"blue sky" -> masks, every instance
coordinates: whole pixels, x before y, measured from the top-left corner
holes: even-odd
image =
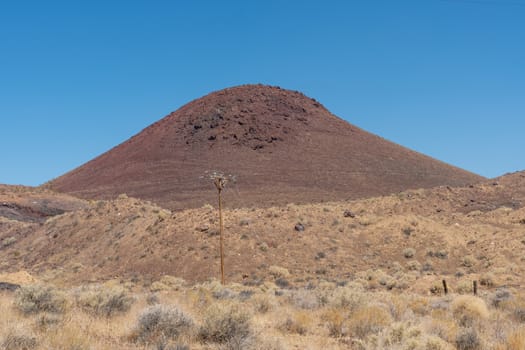
[[[222,1],[211,0],[179,1],[5,1],[0,1],[0,183],[38,185],[71,170],[125,140],[160,118],[190,101],[215,90],[246,83],[263,83],[300,91],[318,100],[335,114],[358,126],[392,141],[452,164],[488,177],[525,169],[523,153],[525,149],[525,0],[382,0],[310,1],[306,0]]]

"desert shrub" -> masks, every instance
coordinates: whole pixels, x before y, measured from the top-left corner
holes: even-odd
[[[287,279],[283,278],[278,278],[275,280],[275,284],[281,288],[286,288],[290,286],[290,282]]]
[[[288,297],[289,302],[296,307],[302,309],[317,309],[320,305],[317,294],[312,290],[302,289],[291,291]]]
[[[204,320],[199,330],[199,338],[205,342],[226,343],[235,339],[239,340],[251,338],[250,316],[240,305],[231,303],[217,303],[212,305],[205,311]]]
[[[428,249],[427,252],[427,256],[432,257],[434,257],[442,259],[446,259],[448,255],[448,253],[447,251],[443,249],[437,250],[432,249]]]
[[[269,247],[267,243],[265,242],[263,242],[259,244],[259,249],[263,252],[264,252],[268,251]]]
[[[151,293],[147,295],[146,299],[146,303],[149,305],[154,305],[159,303],[159,298],[157,294],[155,293]]]
[[[525,323],[525,305],[516,305],[514,308],[513,312],[512,312],[514,317],[518,322]]]
[[[294,334],[298,334],[302,335],[306,334],[310,325],[312,321],[311,317],[309,313],[304,311],[300,311],[290,315],[288,315],[283,322],[279,325],[279,329],[288,333]]]
[[[454,299],[451,305],[451,309],[454,316],[460,325],[465,326],[470,326],[478,321],[487,319],[489,315],[489,312],[485,303],[483,300],[477,297],[468,295],[461,295]]]
[[[16,325],[8,328],[5,332],[0,342],[0,348],[6,350],[19,350],[23,349],[27,350],[35,348],[37,345],[37,339],[35,335],[30,330],[25,327],[21,325]]]
[[[228,288],[221,288],[212,292],[212,296],[216,299],[222,300],[223,299],[232,299],[236,297],[236,293],[232,290]]]
[[[341,310],[336,308],[331,308],[327,310],[322,316],[322,320],[327,323],[326,324],[329,331],[329,335],[332,337],[339,337],[346,336],[347,331],[345,321],[346,321],[345,316]]]
[[[352,314],[349,320],[349,330],[352,335],[359,338],[364,338],[370,334],[378,333],[380,331],[391,322],[391,317],[388,311],[382,307],[375,305],[370,305],[357,310],[356,312]]]
[[[403,256],[406,258],[410,258],[414,257],[416,252],[414,248],[407,248],[403,250]]]
[[[495,285],[495,275],[489,272],[482,275],[479,280],[480,284],[480,285],[484,286],[491,287]]]
[[[13,244],[17,241],[17,238],[13,236],[9,237],[8,237],[2,240],[2,246],[5,247],[9,246]]]
[[[99,316],[111,317],[116,314],[128,312],[134,300],[131,296],[129,296],[126,290],[121,287],[115,286],[109,286],[95,285],[81,288],[75,292],[76,300],[77,304],[85,310]]]
[[[40,330],[44,331],[50,327],[57,326],[62,320],[61,316],[56,314],[41,313],[36,319],[36,323],[35,321],[36,326],[40,328]]]
[[[166,286],[171,290],[180,290],[186,283],[186,282],[183,278],[171,276],[172,275],[165,275],[163,276],[162,276],[159,282]]]
[[[383,347],[391,347],[397,344],[401,344],[406,336],[406,325],[403,323],[394,323],[389,329],[385,329],[380,336]]]
[[[265,313],[271,310],[274,306],[273,302],[272,301],[268,295],[264,294],[258,294],[252,298],[252,302],[256,311],[260,313]]]
[[[416,260],[412,260],[407,263],[407,269],[411,271],[417,271],[421,269],[421,264]]]
[[[328,299],[328,304],[334,307],[339,308],[344,308],[353,311],[366,304],[368,299],[366,294],[363,288],[359,285],[355,285],[350,286],[338,287],[334,289]]]
[[[479,337],[476,331],[471,328],[466,328],[468,329],[463,329],[458,332],[455,343],[458,350],[477,350],[481,348],[481,342]]]
[[[454,348],[449,343],[438,337],[434,336],[428,336],[426,340],[425,339],[425,344],[424,349],[427,350],[451,350]]]
[[[491,302],[493,306],[498,307],[514,298],[512,294],[508,289],[504,288],[499,288],[501,289],[497,289],[493,296],[491,298]]]
[[[429,299],[424,297],[416,297],[418,296],[411,298],[408,303],[409,308],[416,314],[420,315],[424,315],[428,314],[430,306],[429,301]]]
[[[408,226],[408,227],[403,228],[402,230],[403,234],[407,235],[405,236],[410,236],[414,231],[414,229],[413,228]]]
[[[457,284],[456,289],[455,287],[457,293],[462,294],[469,294],[473,292],[473,285],[471,281],[467,280],[462,280]]]
[[[468,255],[464,257],[463,257],[461,261],[461,265],[467,268],[473,267],[475,265],[476,261],[476,260],[472,255]]]
[[[448,318],[439,318],[433,317],[428,327],[430,333],[450,342],[454,342],[456,338],[458,327],[454,321]]]
[[[285,268],[278,266],[277,266],[274,265],[269,267],[269,273],[275,278],[285,278],[285,279],[290,277],[290,275],[289,271]]]
[[[190,334],[194,325],[192,318],[174,306],[156,304],[147,308],[139,315],[136,327],[134,332],[136,340],[143,342],[150,342],[161,339],[176,339],[183,334]]]
[[[436,295],[440,295],[444,293],[444,287],[442,283],[442,281],[433,281],[429,289],[431,293]]]
[[[32,314],[41,312],[60,313],[64,312],[67,304],[67,299],[66,294],[51,286],[39,285],[32,285],[24,286],[17,290],[15,295],[14,306],[20,311],[25,314]]]
[[[170,290],[170,287],[166,285],[160,281],[154,281],[150,286],[149,288],[151,292],[157,292]]]

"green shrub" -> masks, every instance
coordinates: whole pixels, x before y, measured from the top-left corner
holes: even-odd
[[[32,314],[41,312],[60,313],[64,313],[67,303],[67,299],[65,294],[54,287],[42,285],[28,285],[20,288],[15,295],[14,306],[20,311],[25,314]]]
[[[76,298],[77,304],[85,310],[99,316],[111,317],[116,314],[128,312],[134,300],[132,297],[130,297],[125,289],[121,287],[113,287],[97,285],[93,286],[83,287],[76,292]]]

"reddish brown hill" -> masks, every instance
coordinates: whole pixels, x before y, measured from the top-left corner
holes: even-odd
[[[52,189],[88,198],[110,198],[122,193],[150,200],[172,209],[200,206],[215,201],[212,183],[202,176],[214,170],[236,175],[238,182],[230,185],[225,197],[228,204],[235,206],[269,205],[287,202],[303,202],[337,200],[381,195],[413,188],[424,188],[442,185],[463,185],[483,180],[479,176],[451,166],[407,149],[364,131],[333,115],[318,102],[298,92],[260,85],[246,85],[218,91],[190,103],[155,123],[127,141],[95,159],[51,182]]]

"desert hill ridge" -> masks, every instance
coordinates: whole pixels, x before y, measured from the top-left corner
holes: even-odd
[[[429,278],[452,277],[459,273],[476,276],[495,269],[499,271],[497,278],[500,284],[524,285],[521,249],[514,249],[524,244],[523,228],[525,224],[525,173],[521,172],[466,187],[443,186],[431,189],[412,190],[391,195],[359,200],[300,205],[292,204],[267,208],[228,209],[225,213],[227,278],[231,282],[253,283],[270,278],[269,267],[273,265],[287,268],[297,284],[319,279],[338,280],[351,279],[369,270],[380,270],[392,277],[399,266],[408,273],[408,281],[398,280],[399,288],[427,283]],[[56,278],[66,283],[104,280],[113,278],[154,280],[165,274],[182,277],[189,281],[201,281],[217,276],[218,266],[217,212],[212,206],[172,212],[145,201],[121,195],[117,200],[75,202],[76,208],[49,218],[42,222],[31,222],[0,216],[0,268],[2,272],[30,271],[34,275]],[[31,188],[17,189],[16,193],[4,185],[0,192],[0,203],[19,203],[22,198],[36,195],[67,202],[75,199],[50,192],[33,193]],[[298,222],[306,229],[300,232],[293,229]],[[406,257],[411,248],[414,256]]]
[[[244,85],[214,92],[187,104],[111,150],[47,184],[50,189],[89,199],[114,199],[121,193],[151,201],[169,209],[195,208],[215,201],[211,183],[202,179],[205,173],[216,170],[236,175],[238,181],[232,191],[226,193],[228,204],[233,207],[269,206],[287,203],[304,203],[362,198],[393,193],[413,188],[428,188],[441,185],[460,186],[480,182],[483,178],[392,143],[380,137],[369,133],[333,115],[317,101],[298,92],[262,85]]]

